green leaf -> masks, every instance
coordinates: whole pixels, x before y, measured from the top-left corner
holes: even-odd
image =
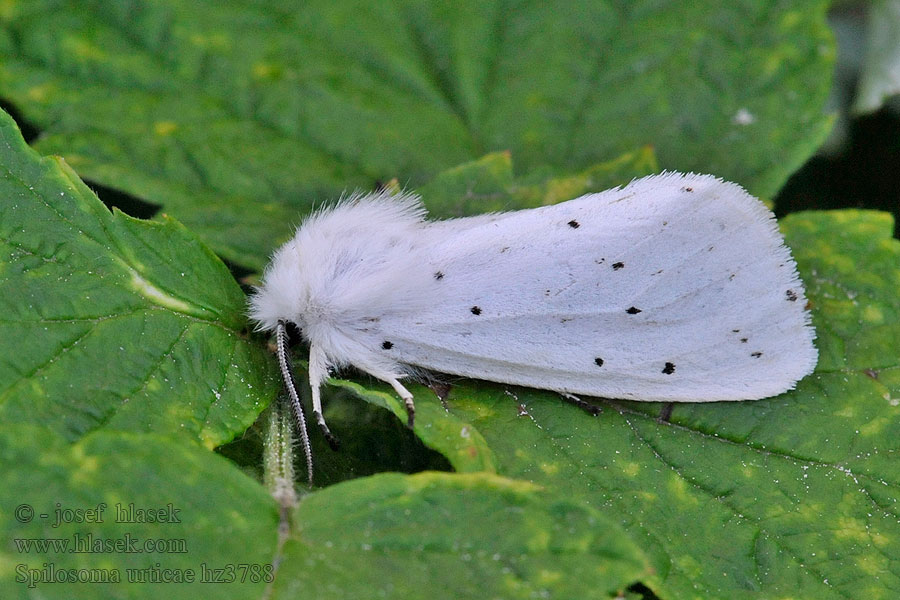
[[[627,183],[632,179],[658,172],[656,158],[651,148],[646,148],[627,153],[610,161],[598,164],[576,174],[548,178],[546,173],[535,172],[522,179],[515,179],[512,156],[507,152],[490,154],[471,162],[454,167],[442,172],[420,189],[416,190],[431,213],[438,215],[461,216],[468,214],[493,212],[553,204],[571,199],[587,193],[598,192]]]
[[[221,261],[184,228],[169,218],[160,223],[135,220],[117,211],[111,214],[62,159],[42,158],[25,144],[13,121],[0,112],[0,262],[0,357],[0,421],[7,423],[34,423],[61,433],[72,441],[96,429],[114,429],[186,435],[211,447],[223,443],[246,429],[279,387],[265,349],[245,338],[245,297]]]
[[[602,514],[528,484],[486,474],[462,475],[428,473],[412,476],[390,474],[356,480],[305,496],[293,516],[294,532],[282,546],[278,536],[278,509],[262,487],[219,456],[154,435],[104,431],[89,434],[74,444],[41,427],[13,424],[0,435],[0,460],[4,466],[4,484],[0,489],[0,531],[7,542],[0,550],[0,595],[4,598],[163,598],[171,600],[203,596],[239,598],[373,598],[375,590],[394,591],[393,596],[408,598],[480,597],[531,598],[538,594],[556,597],[610,598],[614,593],[650,575],[647,562],[619,528]],[[53,573],[75,573],[85,577],[105,577],[113,583],[48,582]],[[184,577],[192,571],[194,582],[180,583],[158,579],[136,584],[128,569],[144,571],[146,576]],[[133,509],[160,511],[154,522],[122,522]],[[98,543],[125,545],[98,552],[71,552],[76,546],[96,548]],[[69,545],[69,550],[34,546],[48,540]],[[215,572],[224,583],[208,582]],[[271,596],[265,591],[270,581],[274,586]]]
[[[490,448],[481,435],[466,422],[456,417],[442,407],[435,393],[422,386],[416,386],[417,398],[429,397],[436,400],[417,404],[414,431],[426,446],[441,451],[457,472],[491,471],[495,470],[494,458]],[[350,381],[335,379],[332,383],[356,393],[370,403],[389,410],[402,422],[406,422],[407,414],[403,404],[394,393],[375,391]]]
[[[846,372],[863,375],[866,370],[875,370],[874,378],[881,371],[896,368],[898,360],[897,345],[900,341],[900,305],[896,293],[900,286],[900,244],[893,236],[894,224],[890,213],[846,210],[840,211],[802,213],[788,217],[785,226],[789,239],[796,247],[795,254],[802,270],[811,274],[805,279],[811,291],[820,352],[819,371],[835,373]]]
[[[220,457],[196,447],[176,443],[156,435],[98,431],[73,444],[40,426],[12,425],[0,433],[0,463],[4,464],[3,484],[0,488],[0,536],[5,541],[0,551],[0,597],[5,599],[30,598],[76,599],[127,598],[174,600],[199,597],[260,598],[269,580],[274,579],[273,557],[277,547],[278,508],[261,486]],[[201,570],[229,569],[237,580],[231,583],[201,583]],[[153,571],[167,570],[172,578],[194,572],[194,583],[174,583],[151,579]],[[76,578],[80,569],[89,570],[82,577],[94,577],[94,583],[53,579],[53,573],[67,572]],[[128,570],[144,571],[145,583],[130,583]],[[133,522],[142,515],[154,510],[155,522]],[[111,583],[98,583],[97,576]]]
[[[649,557],[655,570],[654,589],[672,597],[729,598],[789,597],[893,599],[900,591],[900,463],[900,369],[897,362],[900,350],[900,242],[892,238],[893,222],[888,214],[860,210],[791,214],[782,224],[807,286],[821,355],[816,372],[799,383],[796,390],[771,399],[752,402],[675,405],[669,422],[658,422],[660,404],[608,401],[598,418],[564,402],[556,394],[479,382],[456,383],[447,400],[454,416],[470,423],[488,443],[500,474],[537,483],[560,494],[597,507],[623,527]],[[420,388],[412,388],[419,406],[438,403]]]
[[[497,0],[472,0],[450,3],[397,0],[280,2],[141,0],[33,0],[5,3],[0,14],[0,93],[42,132],[36,143],[41,152],[61,154],[86,178],[161,205],[232,261],[260,269],[269,253],[312,204],[346,190],[396,178],[405,186],[417,187],[443,170],[494,151],[511,151],[520,175],[544,169],[568,175],[652,144],[663,169],[710,172],[742,184],[759,196],[771,196],[820,143],[831,124],[821,111],[828,90],[834,47],[824,16],[829,2],[699,2],[683,3],[521,0],[513,5]]]
[[[611,520],[586,506],[538,490],[535,486],[485,474],[459,475],[424,473],[413,476],[387,474],[340,484],[306,497],[294,515],[299,530],[284,547],[284,564],[279,570],[275,596],[279,598],[313,597],[322,599],[384,597],[411,598],[612,598],[619,591],[649,575],[648,566],[637,549]]]

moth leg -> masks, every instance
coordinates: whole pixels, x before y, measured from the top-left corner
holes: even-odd
[[[580,408],[592,416],[598,416],[602,411],[602,407],[598,406],[566,392],[559,392],[560,396],[566,401]]]
[[[669,423],[671,415],[675,404],[670,402],[663,405],[660,411],[659,415],[657,419],[659,423]]]
[[[399,381],[396,375],[387,371],[375,370],[371,370],[358,367],[368,374],[378,379],[391,385],[404,402],[408,418],[407,426],[411,429],[414,424],[415,408],[412,393],[407,390]]]
[[[431,381],[428,386],[438,397],[445,411],[449,411],[450,409],[447,399],[451,390],[451,385],[443,382]]]
[[[395,378],[391,378],[386,380],[395,390],[404,402],[408,418],[407,426],[412,429],[414,425],[415,409],[413,399],[413,395]]]
[[[313,413],[317,423],[324,437],[332,449],[337,450],[339,447],[339,441],[330,431],[325,421],[322,410],[320,388],[323,382],[328,376],[327,358],[324,352],[317,346],[310,346],[309,369],[309,377],[312,395]]]

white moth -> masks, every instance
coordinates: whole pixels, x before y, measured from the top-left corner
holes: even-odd
[[[323,417],[319,389],[331,369],[351,366],[391,385],[405,402],[411,425],[414,413],[413,396],[399,380],[427,370],[572,394],[643,401],[698,402],[762,399],[789,390],[815,367],[817,354],[801,279],[770,210],[738,186],[707,175],[668,173],[636,180],[625,186],[546,207],[442,221],[425,221],[425,211],[416,195],[383,192],[353,196],[311,216],[275,254],[251,303],[251,315],[263,330],[276,330],[280,363],[309,454],[302,413],[289,369],[284,323],[295,322],[310,347],[309,374],[315,419],[332,442]]]

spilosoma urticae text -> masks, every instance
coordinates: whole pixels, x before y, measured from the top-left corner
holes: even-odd
[[[697,402],[759,399],[783,393],[812,371],[818,359],[803,286],[771,211],[740,187],[708,175],[670,173],[638,179],[626,186],[541,208],[431,222],[416,195],[381,192],[353,196],[310,216],[275,254],[251,303],[251,315],[263,330],[277,331],[280,364],[300,422],[306,427],[289,370],[284,323],[295,322],[310,347],[309,374],[315,419],[331,440],[322,412],[319,388],[332,369],[351,366],[391,385],[405,402],[411,425],[414,413],[413,397],[399,380],[426,370],[573,394],[642,401]]]

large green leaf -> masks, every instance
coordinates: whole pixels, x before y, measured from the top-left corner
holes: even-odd
[[[43,152],[63,155],[84,177],[164,206],[230,260],[257,268],[313,201],[394,177],[414,188],[442,170],[493,151],[511,150],[521,175],[542,167],[563,172],[577,171],[649,144],[655,148],[662,168],[711,172],[742,184],[758,195],[771,196],[817,146],[830,126],[821,109],[829,87],[833,45],[825,20],[826,0],[674,3],[579,0],[470,0],[450,3],[413,0],[278,1],[224,0],[22,0],[3,3],[0,12],[0,93],[42,132],[36,143]]]
[[[656,572],[656,589],[677,598],[895,598],[900,592],[900,368],[900,242],[892,238],[892,220],[888,214],[862,211],[799,213],[786,218],[782,225],[807,285],[821,355],[817,369],[790,393],[756,402],[675,405],[670,422],[658,422],[660,404],[608,402],[601,416],[593,417],[550,393],[473,382],[454,385],[448,400],[454,415],[471,423],[492,448],[499,473],[536,482],[600,509],[621,523],[648,554]],[[423,387],[411,387],[419,404],[435,402]]]
[[[284,550],[285,565],[280,568],[275,597],[352,598],[383,597],[410,598],[609,598],[650,573],[639,551],[605,515],[553,493],[540,493],[534,486],[488,475],[457,475],[425,473],[414,476],[382,475],[337,485],[307,497],[294,515],[299,530]]]
[[[264,489],[221,457],[191,445],[178,444],[156,435],[106,431],[93,432],[74,444],[44,428],[31,425],[7,426],[0,435],[0,462],[3,466],[3,485],[0,490],[0,595],[4,600],[39,598],[67,600],[113,598],[178,600],[202,597],[226,598],[260,598],[274,572],[272,560],[277,550],[278,509]],[[237,581],[213,583],[200,581],[214,570],[231,574]],[[192,570],[194,582],[177,582],[171,577],[187,577]],[[170,579],[152,579],[165,571]],[[154,522],[144,522],[153,510]]]
[[[220,260],[179,224],[168,219],[160,223],[141,221],[107,209],[60,158],[42,158],[25,144],[13,121],[0,112],[0,307],[0,421],[7,423],[36,423],[75,439],[94,429],[117,429],[183,434],[214,447],[246,429],[279,386],[265,349],[245,338],[244,295]]]
[[[41,427],[16,425],[0,433],[0,460],[4,466],[4,484],[0,489],[0,597],[9,600],[20,598],[80,599],[281,598],[368,598],[382,594],[413,599],[475,597],[532,598],[537,595],[604,599],[650,575],[647,562],[617,526],[596,511],[527,484],[488,475],[421,474],[416,476],[386,475],[360,479],[305,496],[293,516],[294,532],[283,544],[279,541],[277,507],[262,487],[219,456],[154,435],[104,431],[92,433],[73,444]],[[140,515],[140,511],[154,511],[154,522],[122,522]],[[77,580],[102,577],[111,583]]]

